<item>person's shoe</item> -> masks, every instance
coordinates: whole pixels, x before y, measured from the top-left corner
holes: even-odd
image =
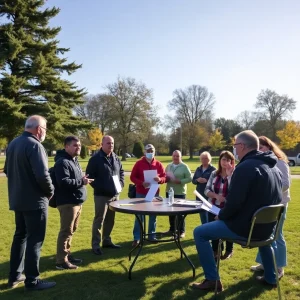
[[[106,244],[102,245],[102,248],[110,248],[117,249],[121,248],[121,246],[113,243],[109,243],[111,244]]]
[[[185,238],[185,232],[183,232],[180,234],[180,238]]]
[[[202,290],[215,290],[215,286],[216,282],[215,280],[209,280],[205,279],[203,282],[199,283],[193,283],[191,286],[192,288]],[[219,292],[223,291],[223,287],[222,284],[220,280],[217,280],[217,292]]]
[[[78,269],[78,266],[73,264],[68,261],[66,262],[65,262],[61,264],[56,264],[56,269],[61,270],[73,270]]]
[[[74,258],[72,255],[68,255],[68,261],[72,264],[77,264],[75,265],[80,264],[84,261],[83,260],[78,258]]]
[[[94,248],[96,249],[92,249],[92,252],[96,255],[102,255],[103,253],[100,248]]]
[[[25,290],[28,291],[42,290],[51,288],[55,286],[56,284],[56,282],[50,282],[38,279],[36,283],[35,284],[27,285],[25,286]]]
[[[276,282],[275,284],[270,283],[266,281],[264,276],[258,276],[257,275],[256,280],[262,284],[270,287],[274,288],[278,287],[277,286]]]
[[[19,278],[14,281],[8,281],[8,288],[16,288],[19,284],[24,282],[26,278],[24,275],[21,275]]]
[[[140,246],[140,241],[138,240],[134,240],[132,243],[132,247],[135,247]]]
[[[281,279],[284,275],[284,269],[282,268],[278,268],[278,279]]]
[[[224,255],[221,256],[221,260],[223,260],[231,258],[233,255],[233,251],[229,252],[230,251],[226,251]]]
[[[158,242],[157,238],[153,237],[155,238],[150,238],[147,240],[151,243],[158,243]]]
[[[252,266],[251,265],[250,270],[255,272],[264,271],[264,268],[262,264],[257,264],[259,265]]]

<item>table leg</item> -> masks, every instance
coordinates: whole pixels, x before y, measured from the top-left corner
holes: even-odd
[[[177,222],[177,217],[176,215],[175,224],[177,223],[177,234],[175,231],[174,240],[175,242],[180,251],[181,255],[181,259],[184,256],[192,268],[193,272],[193,278],[195,278],[195,267],[191,260],[189,258],[186,254],[181,245],[180,238],[180,229],[186,217],[186,215],[183,215],[183,216],[180,221],[181,222]]]
[[[145,234],[144,231],[143,223],[140,217],[140,215],[135,215],[138,221],[140,228],[140,243],[131,250],[129,254],[129,262],[131,259],[131,255],[134,250],[138,247],[139,247],[139,249],[129,269],[128,276],[131,281],[131,276],[132,270],[141,252],[143,247]],[[144,216],[144,226],[146,222],[145,217],[147,216]]]

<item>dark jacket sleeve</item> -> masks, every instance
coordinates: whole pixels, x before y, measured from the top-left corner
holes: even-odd
[[[68,160],[61,159],[63,160],[58,161],[55,166],[55,174],[56,180],[58,187],[63,188],[73,189],[77,189],[82,186],[83,186],[83,179],[71,179]]]
[[[124,172],[122,164],[120,160],[119,159],[120,158],[117,158],[119,163],[119,167],[120,169],[119,174],[119,178],[122,189],[123,188],[125,183],[124,182]]]
[[[244,204],[247,199],[247,196],[251,182],[251,177],[254,175],[250,173],[251,171],[244,168],[236,168],[232,176],[228,194],[226,198],[225,206],[220,211],[218,216],[220,220],[227,220],[231,218],[235,215],[240,213],[243,208]]]
[[[193,177],[192,182],[195,186],[196,185],[199,183],[197,182],[199,181],[195,180],[199,178],[199,173],[200,167],[198,167],[195,172]]]
[[[51,180],[48,170],[48,165],[47,156],[45,150],[41,144],[36,144],[30,151],[29,155],[29,159],[32,170],[36,180],[38,184],[48,198],[52,196],[54,192],[54,187]]]
[[[97,171],[96,154],[89,159],[88,164],[86,170],[86,175],[89,175],[88,178],[93,179],[95,179],[97,176]],[[89,184],[93,187],[94,189],[95,187],[95,183],[94,181]]]

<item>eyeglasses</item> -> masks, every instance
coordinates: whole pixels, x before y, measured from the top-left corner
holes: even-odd
[[[42,128],[46,131],[48,130],[48,129],[40,125],[38,126]]]

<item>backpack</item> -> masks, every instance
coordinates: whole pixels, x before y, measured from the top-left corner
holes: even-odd
[[[53,184],[55,189],[54,188],[54,193],[52,197],[49,201],[49,206],[55,208],[57,207],[55,191],[57,186],[56,182],[55,171],[55,166],[54,166],[50,168],[49,171],[50,176],[52,183]]]

